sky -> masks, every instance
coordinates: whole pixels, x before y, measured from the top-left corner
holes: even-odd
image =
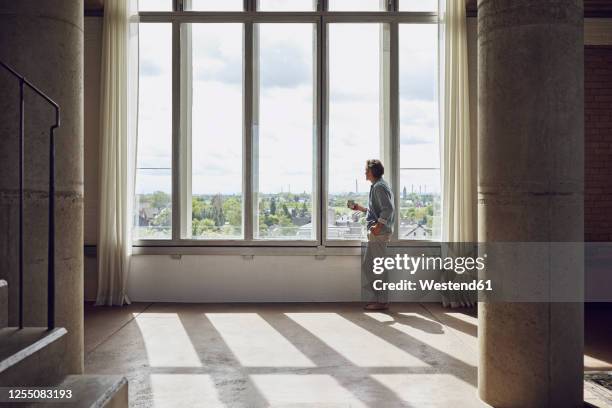
[[[313,187],[314,124],[314,26],[310,24],[283,24],[259,25],[259,111],[253,131],[257,156],[256,191],[267,193],[284,191],[311,192]],[[193,194],[240,193],[242,186],[242,87],[242,24],[228,24],[192,24],[193,51],[192,162]],[[359,192],[367,192],[369,187],[363,176],[365,159],[380,158],[380,24],[332,24],[329,28],[329,192],[336,193],[354,191],[356,179]],[[140,30],[140,85],[138,167],[147,169],[140,170],[137,179],[137,192],[170,191],[171,139],[171,29],[168,23],[142,23]],[[437,135],[438,119],[436,92],[437,25],[433,24],[400,25],[400,167],[439,167]],[[401,186],[411,190],[439,191],[439,171],[401,169]],[[268,0],[268,6],[273,7],[274,0]],[[347,1],[335,0],[336,6]]]

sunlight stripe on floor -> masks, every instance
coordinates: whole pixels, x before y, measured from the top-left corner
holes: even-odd
[[[287,316],[317,337],[332,349],[357,366],[366,367],[404,367],[427,366],[429,365],[394,345],[336,313],[286,313]]]
[[[149,315],[145,313],[140,315],[135,319],[142,335],[148,357],[150,367],[201,367],[202,363],[179,317],[176,313],[158,313]]]
[[[249,367],[315,367],[314,363],[302,353],[289,341],[263,318],[259,314],[253,313],[205,313],[207,317],[221,336],[241,365]]]
[[[309,374],[302,375],[286,374],[267,374],[265,375],[251,375],[250,377],[262,396],[266,399],[270,406],[294,407],[343,408],[368,407],[341,385],[331,375]]]

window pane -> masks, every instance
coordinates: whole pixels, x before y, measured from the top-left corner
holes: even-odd
[[[329,24],[329,63],[328,158],[328,190],[327,239],[365,239],[365,218],[360,214],[348,209],[346,204],[349,199],[365,206],[367,202],[370,184],[365,178],[364,171],[366,160],[374,158],[381,158],[381,126],[384,116],[381,112],[381,77],[383,70],[381,66],[381,38],[382,24]]]
[[[256,156],[254,170],[255,179],[254,200],[257,206],[254,225],[255,237],[261,239],[315,239],[315,230],[313,223],[314,203],[313,199],[315,139],[314,56],[315,32],[313,24],[284,24],[259,24],[259,60],[257,81],[259,90],[258,105],[255,110],[256,120],[254,151]]]
[[[173,0],[138,0],[139,11],[173,11]]]
[[[438,33],[436,24],[401,24],[399,28],[400,101],[400,226],[399,235],[400,239],[440,239],[440,154],[438,105],[437,60]]]
[[[184,33],[191,31],[192,51],[192,66],[191,145],[192,191],[191,204],[192,214],[190,231],[185,231],[186,235],[196,239],[242,239],[243,207],[242,182],[243,98],[242,52],[243,48],[242,34],[243,30],[242,24],[227,23],[225,24],[183,24]]]
[[[258,10],[263,11],[316,11],[316,0],[258,0]]]
[[[136,178],[137,187],[136,192],[136,206],[138,213],[136,217],[136,227],[134,233],[134,239],[170,239],[172,235],[172,202],[171,169],[156,169],[138,168]]]
[[[172,53],[171,44],[172,40],[171,23],[142,23],[139,29],[139,53],[140,57],[139,70],[138,147],[137,159],[135,220],[134,239],[170,239],[172,227],[172,209],[171,205],[172,187],[171,179],[172,155]]]
[[[440,169],[408,169],[402,168],[400,171],[400,184],[402,189],[400,196],[400,218],[399,239],[418,240],[440,240],[440,212],[441,208],[440,197]]]
[[[399,11],[429,12],[433,12],[437,11],[438,7],[438,0],[399,0],[399,8],[398,6]]]
[[[184,5],[185,10],[198,11],[243,11],[244,4],[243,0],[187,0]]]
[[[332,11],[386,11],[386,0],[329,0],[329,10]]]

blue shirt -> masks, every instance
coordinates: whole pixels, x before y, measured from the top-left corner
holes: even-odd
[[[395,211],[394,206],[394,196],[387,182],[381,177],[371,185],[369,195],[366,219],[368,231],[374,224],[378,223],[382,224],[381,234],[392,233],[393,229]]]

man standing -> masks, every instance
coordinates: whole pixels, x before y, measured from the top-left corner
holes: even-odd
[[[373,285],[374,280],[387,281],[387,270],[379,275],[373,274],[373,262],[374,258],[386,256],[386,247],[391,237],[393,230],[395,211],[393,194],[387,182],[383,179],[384,167],[380,160],[373,159],[366,161],[365,175],[367,180],[371,182],[367,208],[351,201],[347,204],[349,208],[366,213],[366,220],[368,232],[368,240],[362,268],[365,279],[364,288],[376,301],[365,305],[365,310],[388,310],[388,294],[386,290],[374,290]]]

